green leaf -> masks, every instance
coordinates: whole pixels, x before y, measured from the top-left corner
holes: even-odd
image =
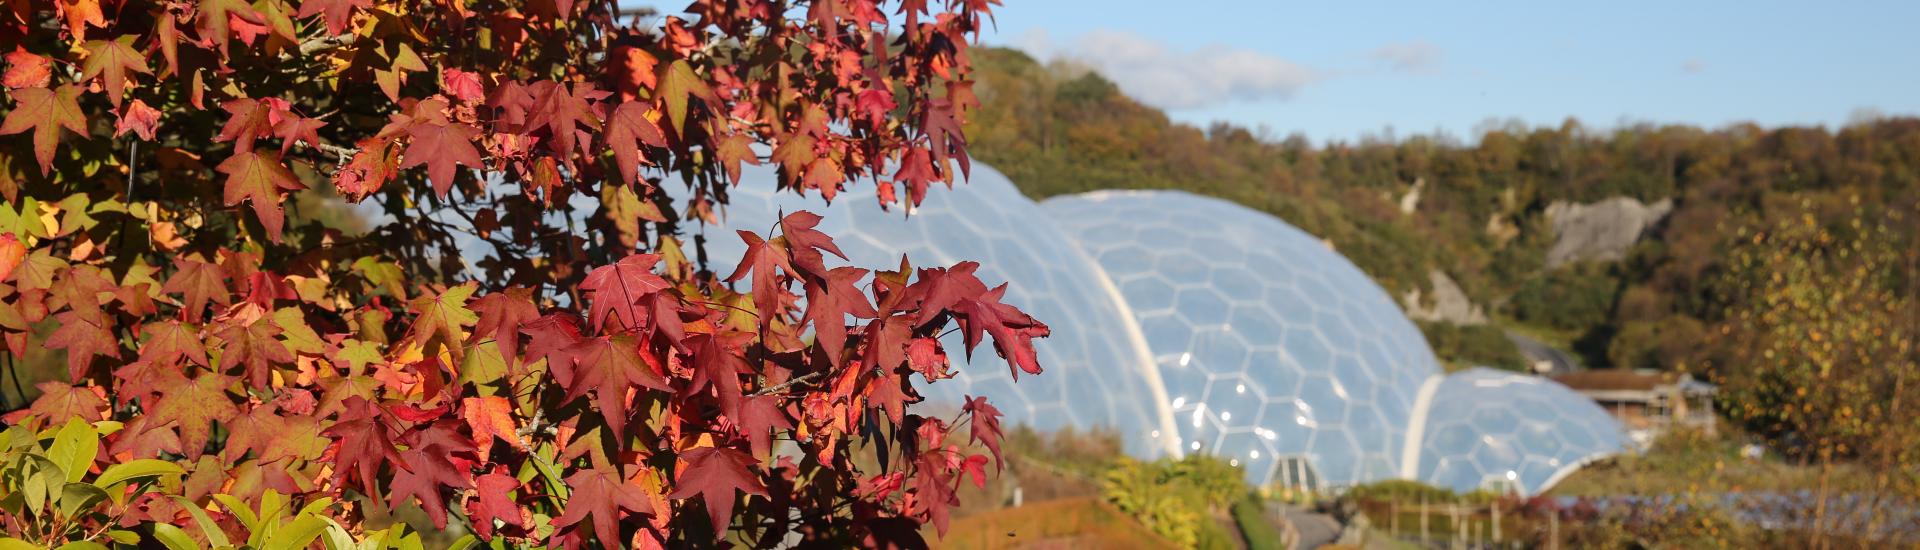
[[[479,546],[479,541],[473,534],[467,534],[456,540],[447,547],[447,550],[466,550]]]
[[[154,538],[170,550],[205,550],[183,530],[171,524],[155,523],[153,529]]]
[[[297,550],[305,547],[326,532],[329,526],[327,520],[320,516],[309,514],[302,514],[293,521],[279,529],[265,540],[262,547],[267,550]]]
[[[231,543],[219,526],[210,517],[202,507],[189,500],[179,496],[172,496],[173,500],[192,515],[197,526],[201,529],[203,537],[214,547],[222,547],[231,546]]]
[[[106,535],[117,543],[127,545],[137,545],[142,539],[138,533],[132,531],[117,529],[106,531]]]
[[[116,484],[139,478],[166,475],[184,475],[184,469],[172,462],[155,459],[139,459],[108,467],[103,473],[94,480],[94,484],[102,488],[108,488]]]
[[[466,306],[468,300],[478,288],[477,283],[470,282],[449,288],[438,296],[423,296],[410,302],[410,309],[419,314],[402,345],[409,343],[420,345],[427,357],[437,356],[440,346],[445,346],[457,361],[462,359],[463,327],[472,325],[478,321],[477,315]]]
[[[295,352],[311,355],[321,354],[324,350],[324,345],[320,337],[308,324],[303,312],[297,307],[290,306],[276,310],[273,315],[274,323],[283,330],[281,335],[286,341],[287,347]]]
[[[61,468],[65,473],[65,482],[77,482],[85,475],[97,455],[100,436],[91,424],[82,419],[76,417],[70,419],[55,436],[52,446],[48,449],[46,456]]]
[[[8,537],[6,538],[0,538],[0,550],[41,550],[45,548],[40,545],[28,542],[17,538]]]
[[[66,483],[62,488],[61,495],[59,499],[59,507],[62,517],[73,518],[108,498],[107,493],[98,487],[85,483]]]
[[[56,548],[56,550],[108,550],[108,547],[100,543],[89,541],[74,541],[62,545]]]
[[[270,530],[270,526],[262,525],[260,517],[244,502],[233,496],[224,494],[216,494],[211,497],[221,504],[253,535],[248,542],[250,546],[258,546],[252,538],[258,538],[264,533]]]

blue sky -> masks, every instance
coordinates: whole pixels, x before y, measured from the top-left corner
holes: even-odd
[[[1072,58],[1111,74],[1130,95],[1165,108],[1175,119],[1197,124],[1219,119],[1269,129],[1276,138],[1297,132],[1319,141],[1383,134],[1387,127],[1400,137],[1439,130],[1470,140],[1486,120],[1516,118],[1530,125],[1557,124],[1571,115],[1592,127],[1609,128],[1624,122],[1679,122],[1716,127],[1745,120],[1767,125],[1841,125],[1865,108],[1891,115],[1920,114],[1920,2],[1507,2],[1311,2],[1195,0],[1008,0],[996,11],[997,27],[982,37],[984,43],[1020,47],[1043,58]]]

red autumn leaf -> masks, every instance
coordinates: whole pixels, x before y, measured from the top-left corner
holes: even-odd
[[[409,499],[415,499],[437,528],[444,529],[446,525],[447,507],[443,487],[459,490],[472,488],[473,484],[467,466],[474,462],[474,448],[470,440],[458,432],[459,421],[445,419],[410,433],[408,439],[408,449],[402,453],[404,463],[411,467],[395,471],[387,498],[389,506],[397,506]]]
[[[467,502],[467,511],[476,534],[482,541],[491,541],[495,531],[493,523],[497,520],[509,525],[523,528],[527,526],[521,507],[511,496],[512,492],[520,490],[521,484],[517,479],[507,473],[503,467],[496,466],[494,470],[475,478],[475,498]]]
[[[765,458],[771,450],[773,432],[777,430],[792,429],[793,425],[789,420],[787,415],[780,407],[780,396],[772,395],[757,395],[743,400],[735,423],[739,431],[747,436],[755,457]]]
[[[253,151],[254,142],[258,137],[269,135],[273,127],[272,118],[272,107],[270,103],[248,98],[241,98],[225,102],[220,106],[228,113],[222,128],[214,138],[215,142],[233,141],[236,155]]]
[[[409,168],[426,164],[430,180],[437,195],[445,197],[453,187],[458,167],[479,168],[484,166],[479,151],[473,146],[472,139],[478,132],[473,126],[462,123],[447,123],[415,124],[408,128],[408,134],[411,138],[402,156],[401,168]]]
[[[126,105],[116,122],[115,137],[119,137],[130,131],[147,141],[153,141],[159,125],[160,112],[149,106],[142,100],[136,99]]]
[[[268,152],[255,151],[248,153],[236,153],[218,166],[217,171],[228,175],[224,189],[225,205],[236,206],[243,200],[251,203],[257,218],[265,228],[270,239],[276,243],[280,239],[284,217],[279,201],[283,191],[304,189],[299,181],[277,156]]]
[[[1017,309],[999,302],[1007,287],[1003,284],[976,299],[963,299],[955,310],[958,314],[964,340],[969,357],[973,348],[978,344],[983,330],[992,336],[995,351],[1013,367],[1018,368],[1011,372],[1016,381],[1021,371],[1038,375],[1041,371],[1031,339],[1050,335],[1050,328]]]
[[[249,323],[230,322],[216,335],[224,341],[219,368],[223,372],[242,366],[251,387],[262,389],[270,387],[273,365],[293,363],[295,357],[277,337],[283,330],[269,318],[263,318]]]
[[[81,135],[88,134],[86,116],[77,103],[80,89],[71,83],[52,90],[42,87],[16,89],[11,92],[16,103],[13,109],[0,124],[0,135],[13,135],[33,129],[33,149],[42,174],[47,175],[51,169],[54,153],[62,128]]]
[[[481,457],[487,457],[496,437],[507,442],[517,448],[523,446],[513,419],[513,404],[504,397],[498,396],[465,397],[461,400],[460,417],[470,428],[473,443]]]
[[[34,385],[41,393],[26,411],[50,419],[81,417],[89,422],[103,419],[102,412],[108,404],[101,394],[102,390],[97,387],[78,386],[58,381],[45,381]]]
[[[337,422],[323,433],[334,440],[331,452],[335,462],[333,483],[350,482],[357,477],[363,493],[374,495],[380,468],[390,462],[403,469],[412,467],[396,451],[393,430],[384,419],[386,415],[377,405],[359,397],[349,397],[344,402],[344,408]]]
[[[0,83],[9,89],[30,88],[43,88],[49,85],[50,81],[52,61],[45,57],[37,55],[16,47],[16,50],[5,55],[6,69],[4,76],[0,76]]]
[[[195,460],[201,455],[208,440],[213,422],[228,422],[239,414],[239,410],[228,395],[227,388],[234,382],[235,378],[215,373],[207,373],[191,380],[180,376],[157,391],[160,397],[153,407],[152,415],[171,424],[178,430],[183,451],[188,460]]]
[[[686,450],[681,456],[685,465],[678,474],[675,491],[668,496],[674,499],[683,499],[700,496],[705,504],[717,539],[724,536],[737,499],[736,491],[750,495],[767,496],[767,490],[752,470],[753,458],[737,450],[711,447]]]
[[[474,329],[467,339],[467,344],[471,345],[489,336],[493,339],[509,365],[517,363],[519,351],[519,334],[523,325],[539,317],[538,307],[531,300],[532,290],[524,287],[512,287],[503,291],[491,293],[474,300],[469,307],[477,316],[477,322]]]
[[[852,267],[841,267],[825,273],[824,280],[809,280],[805,285],[807,304],[806,318],[812,323],[821,349],[829,359],[831,366],[838,367],[843,364],[842,356],[847,338],[846,318],[850,315],[860,319],[873,319],[877,314],[863,293],[855,285],[866,276],[868,270]]]
[[[626,336],[601,337],[584,339],[568,351],[571,366],[563,371],[556,368],[557,377],[567,387],[567,399],[579,399],[590,389],[594,391],[600,411],[614,434],[624,433],[625,422],[629,414],[626,402],[628,388],[637,387],[665,391],[670,389],[665,380],[648,366],[633,338]]]
[[[950,363],[942,345],[937,338],[929,337],[914,338],[908,345],[907,354],[909,368],[923,375],[924,379],[929,382],[950,377],[949,370]]]
[[[291,114],[285,114],[272,128],[272,134],[282,140],[281,153],[284,156],[295,142],[305,143],[308,147],[316,148],[323,142],[316,132],[321,128],[326,127],[328,123],[317,119],[298,116]]]
[[[628,185],[638,185],[637,169],[646,159],[641,150],[641,146],[665,147],[667,143],[660,129],[646,117],[649,108],[639,102],[626,102],[619,105],[608,118],[605,134],[605,140],[613,151],[618,171]]]
[[[27,253],[26,247],[14,233],[0,234],[0,281],[6,280],[19,265],[25,260]]]
[[[56,314],[57,327],[45,342],[46,348],[66,350],[69,380],[78,381],[86,374],[94,358],[100,356],[117,357],[119,350],[118,343],[109,329],[75,312],[69,311]]]
[[[602,330],[609,315],[618,318],[624,327],[630,329],[638,328],[645,316],[641,301],[648,295],[664,290],[670,285],[652,271],[660,256],[651,254],[632,254],[611,265],[601,266],[591,271],[580,285],[581,289],[589,292],[591,307],[589,314],[590,324],[596,332]]]
[[[571,493],[567,499],[564,513],[551,521],[556,529],[568,529],[591,517],[595,537],[607,540],[620,540],[618,524],[625,514],[620,511],[648,514],[656,512],[639,487],[625,483],[617,469],[603,465],[579,469],[564,480]]]
[[[162,288],[163,292],[179,294],[183,295],[183,311],[188,322],[197,323],[203,318],[206,307],[210,301],[224,306],[231,303],[230,292],[226,285],[227,275],[221,266],[184,258],[175,259],[177,270],[168,280]]]
[[[742,396],[739,378],[740,373],[746,371],[746,362],[732,349],[751,338],[751,334],[734,333],[726,336],[707,334],[690,337],[698,343],[693,345],[695,373],[688,392],[699,392],[711,387],[716,393],[721,404],[722,414],[732,416],[739,414],[739,406]]]
[[[1000,443],[1002,436],[1000,425],[1001,412],[988,402],[984,396],[979,397],[967,396],[963,411],[970,415],[970,441],[981,443],[989,449],[995,458],[997,466],[1004,467]]]
[[[161,364],[177,365],[182,358],[204,367],[209,365],[203,341],[196,328],[178,321],[171,320],[146,325],[144,333],[147,337],[140,347],[140,360]]]
[[[484,100],[486,96],[483,84],[478,74],[450,68],[443,71],[443,89],[450,96],[464,103],[469,103]]]
[[[736,233],[747,243],[747,250],[733,273],[726,278],[726,282],[736,282],[751,273],[752,294],[756,312],[763,317],[770,317],[776,314],[780,295],[786,291],[778,282],[776,267],[790,273],[795,273],[783,243],[778,241],[767,241],[751,231],[740,230]]]

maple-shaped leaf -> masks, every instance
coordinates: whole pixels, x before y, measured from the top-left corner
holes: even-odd
[[[738,183],[741,176],[742,164],[755,165],[760,165],[758,156],[752,151],[751,146],[753,140],[744,134],[730,134],[718,142],[715,153],[716,159],[723,167],[729,177],[729,182]]]
[[[752,231],[736,230],[737,235],[747,243],[747,250],[733,272],[724,281],[731,283],[752,275],[750,283],[755,307],[761,318],[771,318],[778,313],[777,308],[780,303],[781,294],[786,292],[785,288],[777,283],[778,275],[776,268],[795,273],[783,242],[765,240]]]
[[[748,437],[754,457],[764,458],[770,453],[773,432],[777,430],[792,429],[793,425],[786,414],[779,405],[781,397],[776,395],[759,395],[746,398],[742,402],[739,413],[739,418],[734,421],[739,430]]]
[[[1051,333],[1049,328],[1020,310],[999,301],[1008,287],[1003,284],[975,299],[963,299],[955,310],[961,316],[958,320],[962,329],[963,339],[969,355],[978,343],[983,330],[993,337],[995,351],[1017,370],[1010,370],[1016,381],[1020,373],[1039,374],[1041,370],[1032,341],[1035,337],[1046,337]]]
[[[83,41],[89,27],[104,27],[108,26],[99,0],[58,0],[56,4],[60,14],[66,23],[66,30],[77,41]]]
[[[813,324],[817,341],[833,366],[838,367],[843,364],[842,356],[847,338],[846,318],[850,315],[862,319],[873,319],[877,314],[863,293],[855,285],[868,274],[868,270],[852,267],[840,267],[826,273],[824,280],[807,282],[805,286],[807,302],[806,318]]]
[[[922,453],[916,461],[915,473],[912,479],[914,497],[911,512],[927,519],[934,524],[937,533],[943,537],[949,526],[950,508],[957,505],[952,477],[945,465],[939,451]]]
[[[991,451],[998,467],[1004,467],[1000,444],[1002,433],[1000,426],[1001,412],[988,402],[985,396],[976,397],[966,396],[963,411],[970,415],[970,440],[984,444]]]
[[[53,91],[43,87],[17,89],[12,91],[12,96],[16,103],[14,108],[0,124],[0,135],[11,135],[33,129],[32,139],[34,154],[44,176],[49,173],[62,128],[84,136],[88,134],[87,121],[77,102],[81,89],[75,85],[66,84]]]
[[[234,141],[236,154],[252,152],[257,138],[270,133],[272,129],[273,108],[271,103],[250,98],[241,98],[223,102],[220,107],[228,113],[220,132],[214,138],[215,142]]]
[[[496,466],[494,470],[475,478],[475,498],[467,502],[467,509],[471,524],[481,541],[491,541],[495,530],[493,523],[497,520],[509,525],[523,528],[527,526],[521,507],[510,494],[521,489],[521,484],[516,478],[508,474],[503,467]]]
[[[519,336],[522,325],[540,317],[538,307],[532,302],[532,289],[523,287],[512,287],[500,292],[493,292],[474,300],[470,307],[477,316],[477,322],[474,329],[467,339],[467,343],[471,345],[484,338],[493,338],[506,361],[511,365],[517,363],[519,352]]]
[[[262,404],[234,417],[228,426],[228,436],[219,454],[223,460],[234,463],[251,451],[259,463],[272,463],[294,458],[304,459],[317,458],[331,442],[320,436],[318,425],[312,417],[287,415],[279,406]]]
[[[78,386],[55,380],[49,380],[34,385],[40,392],[40,396],[30,405],[27,411],[50,419],[81,418],[90,422],[104,419],[102,412],[106,409],[107,403],[100,393],[102,389],[97,387]]]
[[[514,406],[507,398],[500,396],[465,397],[461,400],[460,417],[470,428],[474,445],[482,458],[488,456],[495,437],[501,439],[516,447],[523,446],[512,416]]]
[[[256,26],[265,22],[261,15],[243,0],[199,0],[199,13],[198,29],[202,39],[211,42],[222,52],[226,51],[228,42],[232,33],[230,24],[233,17]]]
[[[918,313],[914,320],[914,325],[923,325],[958,305],[961,301],[976,298],[986,293],[987,289],[974,273],[980,266],[978,262],[963,261],[949,268],[933,268],[920,270],[917,279],[908,291],[920,297],[920,305]]]
[[[56,314],[57,326],[53,333],[47,337],[45,344],[48,348],[66,350],[69,380],[78,381],[87,373],[94,358],[99,356],[118,357],[119,346],[111,331],[80,314],[72,311]]]
[[[766,488],[752,469],[754,461],[751,456],[732,449],[706,447],[687,450],[680,456],[685,465],[678,474],[675,491],[668,496],[676,500],[700,496],[705,504],[717,539],[725,535],[736,501],[736,490],[750,495],[767,496]]]
[[[410,468],[395,472],[388,496],[388,506],[397,507],[408,499],[416,499],[436,527],[442,529],[446,527],[447,507],[442,487],[450,487],[457,490],[473,487],[470,474],[462,464],[472,464],[474,449],[470,440],[460,434],[457,428],[459,420],[443,419],[409,434],[409,448],[401,454]]]
[[[738,415],[742,393],[740,386],[739,374],[747,370],[747,363],[734,349],[750,340],[755,335],[748,333],[729,333],[725,335],[705,334],[689,337],[697,342],[692,346],[695,351],[693,355],[695,371],[688,392],[698,392],[710,387],[714,389],[721,404],[722,414],[732,417]]]
[[[473,145],[472,140],[479,130],[465,123],[447,123],[417,123],[409,126],[408,133],[411,138],[403,154],[402,169],[426,164],[429,178],[437,195],[444,198],[453,187],[457,168],[463,165],[469,168],[480,168],[484,166],[480,153]]]
[[[262,318],[249,323],[236,322],[228,324],[216,335],[226,342],[222,350],[219,369],[224,372],[243,365],[250,386],[261,389],[270,388],[273,365],[294,363],[295,356],[276,336],[282,333],[282,329],[270,318]]]
[[[589,292],[591,305],[589,312],[590,323],[595,331],[601,331],[609,314],[618,318],[623,326],[630,329],[639,327],[644,315],[641,300],[651,294],[664,290],[670,286],[666,280],[653,273],[654,266],[658,263],[659,256],[652,254],[632,254],[611,265],[599,267],[590,272],[578,288]]]
[[[183,451],[188,460],[195,460],[202,454],[214,422],[227,423],[240,413],[226,391],[232,384],[235,378],[215,373],[207,373],[193,379],[180,377],[158,390],[159,398],[150,412],[152,416],[169,421],[179,432]]]
[[[235,206],[244,200],[250,202],[260,223],[265,227],[271,240],[279,243],[284,218],[283,211],[279,203],[282,191],[304,189],[292,172],[282,162],[278,155],[264,151],[253,151],[246,153],[236,153],[217,166],[216,171],[229,175],[225,182],[224,198],[226,206]]]
[[[532,107],[527,114],[526,131],[530,132],[544,128],[548,130],[551,136],[548,142],[552,151],[561,156],[570,156],[576,148],[576,126],[583,125],[589,128],[600,129],[600,122],[586,101],[591,98],[605,93],[594,90],[590,84],[575,84],[571,93],[566,85],[551,81],[539,81],[528,87],[527,91],[533,98]]]
[[[201,322],[209,301],[225,306],[231,304],[231,294],[227,284],[227,275],[221,266],[182,257],[175,259],[176,272],[162,287],[163,292],[183,295],[183,310],[186,320],[191,323]]]
[[[333,481],[336,485],[357,478],[361,481],[359,487],[364,494],[377,495],[378,472],[382,465],[391,462],[403,469],[412,467],[396,451],[393,431],[386,419],[386,414],[378,405],[358,396],[346,398],[338,421],[322,433],[335,441],[331,453],[335,460]]]
[[[822,251],[831,253],[843,260],[847,259],[830,237],[815,229],[822,219],[819,215],[803,210],[788,215],[780,221],[783,236],[788,243],[793,264],[805,274],[820,277],[826,273]]]
[[[323,15],[324,20],[328,35],[337,36],[347,31],[352,20],[355,8],[366,9],[371,9],[372,4],[371,0],[304,0],[301,5],[296,17],[304,19],[316,15]]]
[[[401,343],[421,345],[427,357],[435,357],[444,346],[456,361],[463,357],[464,327],[474,324],[479,319],[466,305],[469,298],[479,287],[476,281],[449,288],[436,296],[422,296],[411,301],[408,308],[418,315]]]
[[[6,88],[13,89],[38,87],[43,88],[50,84],[52,60],[29,52],[16,46],[15,50],[4,55],[7,68],[0,81]]]
[[[583,339],[579,327],[579,320],[577,316],[566,312],[556,312],[522,324],[520,331],[529,337],[529,343],[525,351],[529,362],[545,360],[551,365],[567,364],[569,351]]]
[[[563,513],[550,522],[557,530],[575,526],[591,517],[595,538],[616,541],[623,540],[618,525],[623,516],[622,510],[635,513],[652,514],[656,511],[639,487],[626,483],[618,471],[607,465],[596,465],[592,468],[578,469],[564,480],[570,491]]]
[[[697,97],[711,105],[719,104],[718,99],[706,82],[695,74],[690,64],[682,59],[676,59],[671,63],[660,68],[658,95],[666,109],[676,134],[683,132],[689,107],[689,96]]]
[[[594,391],[602,414],[614,434],[623,434],[628,413],[626,402],[626,394],[629,387],[635,386],[664,391],[670,390],[665,380],[649,366],[642,356],[638,345],[631,336],[608,336],[585,339],[569,351],[572,366],[563,373],[557,373],[568,389],[568,400],[577,399],[590,389]]]
[[[84,47],[89,54],[82,66],[82,81],[93,79],[99,77],[108,94],[110,101],[116,108],[121,105],[124,92],[127,86],[127,73],[152,74],[147,66],[145,56],[133,49],[131,45],[135,37],[129,36],[114,40],[96,40],[87,42]]]
[[[639,165],[646,160],[641,151],[641,145],[664,147],[667,143],[662,131],[646,116],[649,110],[644,104],[637,102],[620,103],[608,117],[604,138],[613,152],[619,173],[628,186],[637,185]]]
[[[318,119],[286,114],[273,127],[272,132],[274,136],[282,140],[281,153],[284,156],[295,142],[305,143],[309,147],[316,148],[323,142],[316,132],[321,128],[326,127],[328,123]]]
[[[203,341],[199,335],[197,328],[177,321],[146,324],[144,332],[146,338],[140,347],[140,360],[169,365],[177,365],[180,359],[185,358],[200,366],[210,366]]]

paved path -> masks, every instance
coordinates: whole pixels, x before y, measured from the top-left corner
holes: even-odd
[[[1336,542],[1343,528],[1332,516],[1314,512],[1308,509],[1276,503],[1268,503],[1269,512],[1284,518],[1293,525],[1300,536],[1299,548],[1305,550],[1319,547]]]

